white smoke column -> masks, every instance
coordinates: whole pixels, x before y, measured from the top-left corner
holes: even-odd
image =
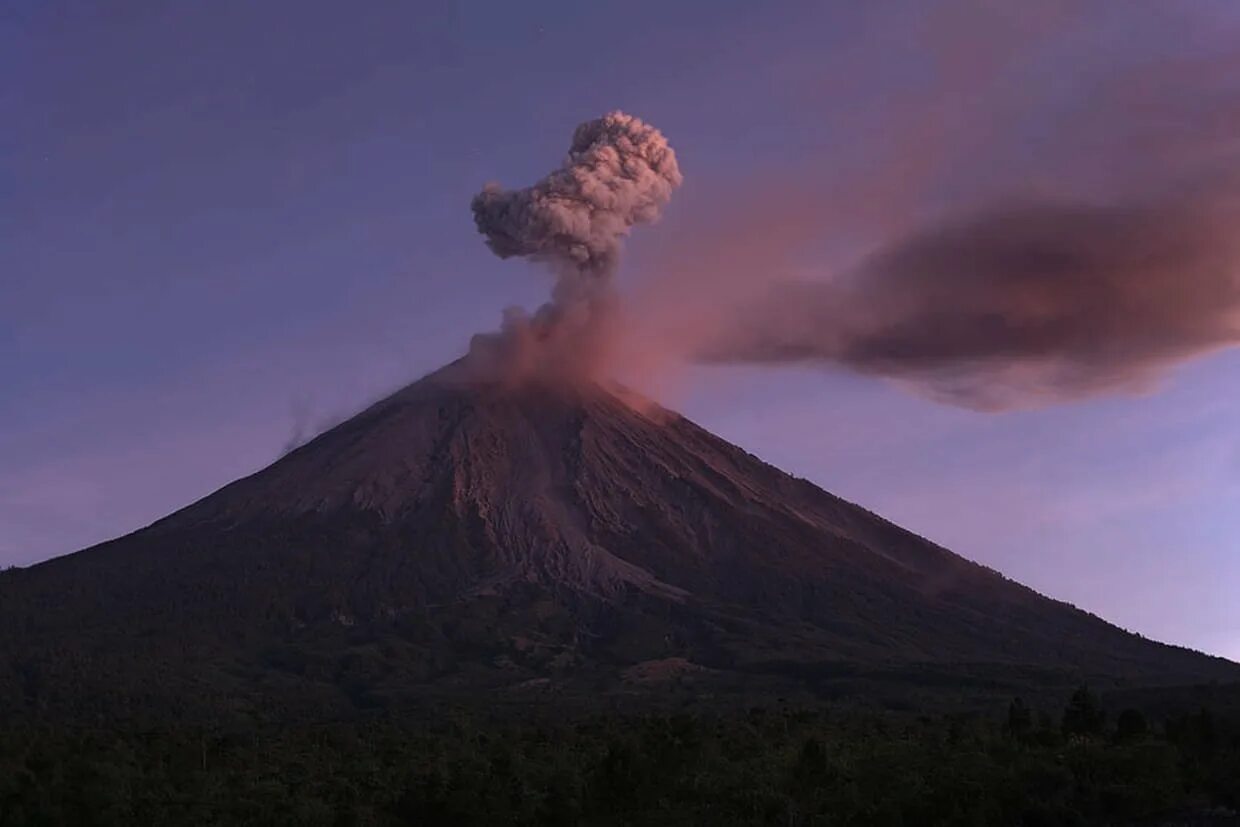
[[[475,222],[491,250],[502,258],[520,256],[549,264],[557,278],[552,299],[531,318],[519,309],[508,309],[501,333],[476,337],[470,352],[474,363],[520,377],[532,372],[577,373],[592,371],[609,337],[616,306],[611,280],[619,260],[623,240],[634,224],[655,222],[682,179],[674,153],[659,130],[630,115],[617,111],[577,126],[565,163],[529,188],[507,191],[492,183],[471,201]]]

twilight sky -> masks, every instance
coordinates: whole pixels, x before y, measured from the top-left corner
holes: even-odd
[[[493,258],[474,229],[468,201],[487,180],[526,185],[560,161],[575,124],[618,107],[658,125],[677,151],[686,180],[660,224],[635,231],[621,274],[622,289],[659,309],[680,307],[657,286],[670,270],[691,285],[737,267],[822,272],[928,216],[1002,192],[1113,194],[1129,184],[1134,159],[1215,152],[1208,130],[1217,129],[1235,152],[1236,97],[1195,97],[1196,84],[1234,68],[1240,13],[1230,0],[1160,3],[811,3],[693,2],[565,3],[123,2],[96,4],[12,0],[0,6],[0,380],[0,565],[28,564],[128,532],[272,461],[295,433],[312,431],[463,353],[472,334],[496,328],[502,307],[542,303],[549,283],[535,267]],[[1119,392],[995,414],[938,403],[905,384],[815,367],[691,367],[626,377],[703,425],[766,459],[1054,597],[1070,601],[1136,632],[1240,659],[1240,350],[1223,347]],[[787,231],[796,211],[812,217],[812,240]]]

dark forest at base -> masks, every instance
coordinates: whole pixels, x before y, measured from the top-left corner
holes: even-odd
[[[182,726],[73,728],[31,723],[0,730],[0,825],[257,824],[338,825],[462,824],[1088,825],[1105,824],[1230,824],[1240,804],[1240,717],[1235,704],[1162,714],[1166,696],[1142,699],[1141,708],[1105,706],[1089,690],[1079,691],[1059,709],[1037,708],[1017,699],[1001,714],[915,714],[775,703],[727,712],[606,713],[556,723],[550,717],[501,717],[461,709],[429,722],[390,716],[317,725],[217,729]]]

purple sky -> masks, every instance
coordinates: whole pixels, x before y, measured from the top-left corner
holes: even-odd
[[[558,163],[576,123],[618,107],[657,124],[677,150],[687,182],[660,225],[635,233],[622,281],[635,279],[660,246],[690,235],[713,198],[767,174],[827,181],[831,170],[871,169],[844,211],[884,216],[961,197],[1000,171],[1013,178],[1060,130],[1074,86],[1096,63],[1143,65],[1195,47],[1191,32],[1237,25],[1234,5],[1198,2],[1186,23],[1182,4],[1108,4],[1110,12],[1005,20],[1001,38],[965,4],[856,4],[652,3],[405,3],[253,2],[68,4],[28,1],[0,12],[0,403],[0,564],[27,564],[130,531],[274,460],[300,421],[313,428],[461,354],[473,333],[494,328],[504,305],[539,305],[548,285],[535,269],[491,257],[472,226],[468,200],[487,179],[525,185]],[[879,380],[806,369],[697,368],[653,387],[663,401],[752,452],[1027,584],[1144,634],[1240,659],[1240,353],[1233,350],[1191,363],[1146,392],[1010,414],[983,414],[936,404]],[[863,242],[844,233],[823,240],[832,250]],[[962,110],[985,97],[985,120]],[[1000,74],[995,63],[1013,54],[1022,62]]]

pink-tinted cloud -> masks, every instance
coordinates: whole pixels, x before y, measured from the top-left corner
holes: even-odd
[[[1178,364],[1240,343],[1240,176],[1234,172],[1240,159],[1240,73],[1226,32],[1191,26],[1194,55],[1155,50],[1139,62],[1103,51],[1106,29],[1077,31],[1077,19],[1053,8],[1034,20],[975,4],[952,5],[912,33],[928,51],[928,80],[874,104],[883,139],[868,151],[845,151],[846,170],[836,169],[830,156],[796,180],[743,181],[661,255],[633,297],[639,327],[628,349],[643,368],[680,358],[713,362],[814,365],[885,377],[943,401],[988,410],[1041,405],[1117,391],[1144,391]],[[1049,60],[1078,75],[1071,87],[1039,81],[1038,67]]]
[[[1042,204],[993,210],[979,217],[915,234],[874,255],[846,277],[829,282],[780,285],[734,316],[698,353],[707,360],[769,363],[816,362],[917,383],[940,399],[989,410],[1141,387],[1181,361],[1240,343],[1240,237],[1234,231],[1240,212],[1190,198],[1153,204],[1101,207]]]

